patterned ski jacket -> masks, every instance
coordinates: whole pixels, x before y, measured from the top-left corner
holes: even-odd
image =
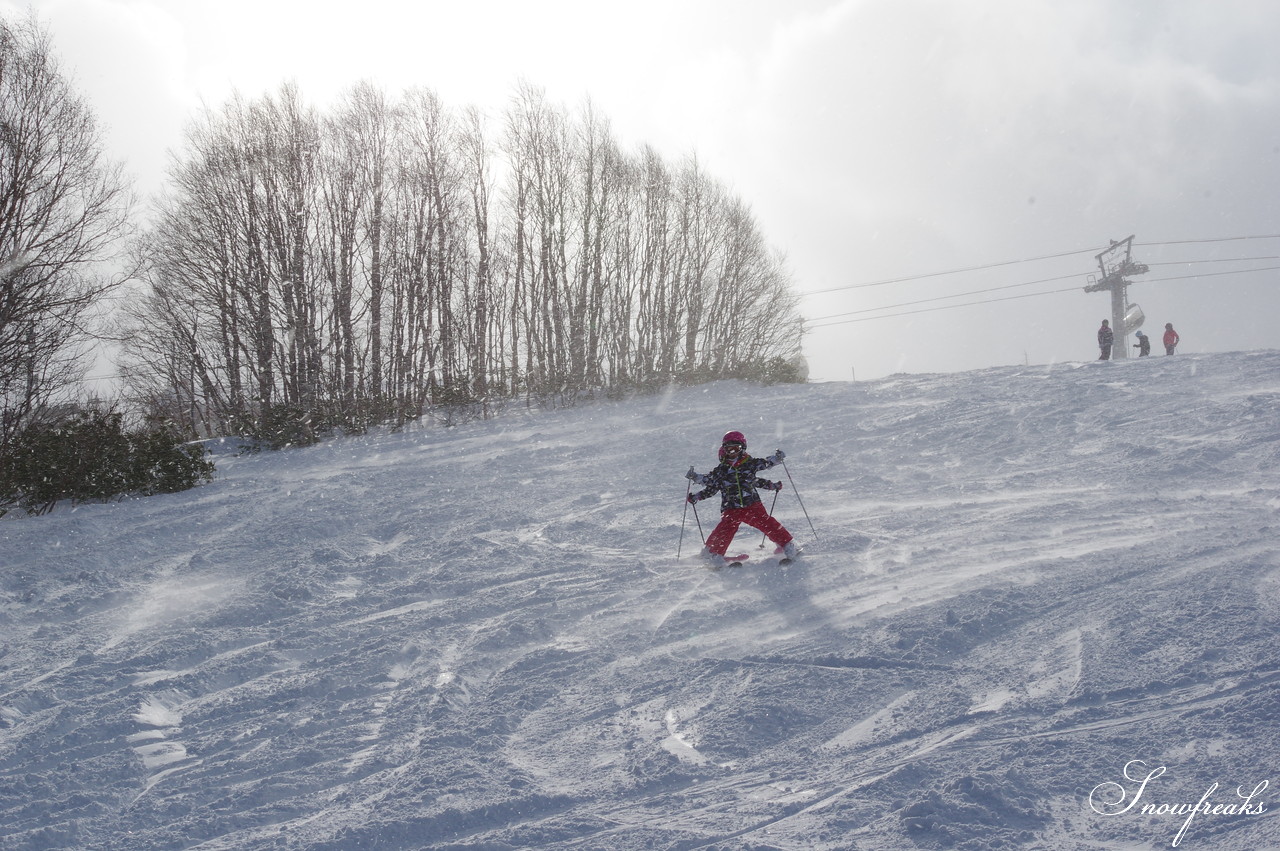
[[[744,454],[733,464],[726,462],[720,464],[706,475],[695,474],[693,481],[707,486],[692,496],[699,501],[719,491],[721,495],[721,511],[737,508],[744,508],[762,501],[756,488],[776,489],[773,482],[758,478],[755,473],[774,466],[777,462],[772,456],[767,458],[755,458]]]

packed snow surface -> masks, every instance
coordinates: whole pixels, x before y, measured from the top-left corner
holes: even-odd
[[[103,849],[1069,849],[1260,849],[1280,847],[1280,352],[1264,351],[888,377],[880,381],[761,387],[729,382],[549,411],[513,406],[494,419],[331,440],[310,448],[240,456],[222,448],[215,482],[184,493],[0,521],[0,847]],[[686,469],[710,470],[721,434],[743,429],[755,455],[787,450],[776,513],[805,547],[805,557],[785,568],[746,526],[733,546],[753,556],[746,566],[711,572],[696,556],[719,510],[712,500],[685,514]]]

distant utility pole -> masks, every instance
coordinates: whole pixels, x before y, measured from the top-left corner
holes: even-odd
[[[1125,276],[1145,274],[1149,270],[1149,266],[1132,261],[1131,252],[1134,234],[1121,241],[1111,241],[1109,248],[1096,255],[1102,275],[1100,279],[1093,275],[1089,275],[1089,284],[1083,289],[1087,292],[1111,291],[1111,325],[1116,338],[1112,353],[1112,359],[1128,358],[1127,334],[1141,327],[1146,318],[1138,305],[1128,303],[1127,288],[1131,283]]]

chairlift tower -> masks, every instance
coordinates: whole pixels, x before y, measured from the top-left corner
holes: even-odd
[[[1116,359],[1129,357],[1127,340],[1129,333],[1140,328],[1146,319],[1139,305],[1128,303],[1127,288],[1131,283],[1126,276],[1146,274],[1149,270],[1149,266],[1133,261],[1131,253],[1134,234],[1121,241],[1110,241],[1110,247],[1096,256],[1101,272],[1101,278],[1090,275],[1088,285],[1083,289],[1087,292],[1109,291],[1111,295],[1111,324],[1115,338],[1111,357]]]

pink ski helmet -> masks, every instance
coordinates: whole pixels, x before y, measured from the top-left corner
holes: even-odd
[[[746,438],[740,431],[730,431],[724,435],[719,453],[719,460],[723,462],[727,460],[732,454],[735,459],[740,459],[745,452],[746,448]],[[733,447],[736,451],[730,449]]]

